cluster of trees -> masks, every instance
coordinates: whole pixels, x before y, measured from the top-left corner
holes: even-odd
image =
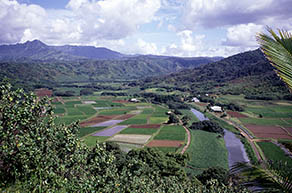
[[[75,135],[79,129],[77,124],[73,124],[69,126],[55,124],[52,109],[45,99],[38,100],[33,94],[27,94],[22,90],[12,91],[10,85],[1,85],[0,102],[0,189],[7,192],[91,192],[95,191],[104,192],[202,192],[210,193],[221,192],[247,192],[246,190],[240,189],[236,186],[227,186],[215,180],[208,181],[206,185],[195,178],[191,179],[187,177],[184,168],[188,159],[188,155],[174,154],[171,153],[165,154],[154,149],[147,149],[133,150],[128,153],[121,152],[115,144],[110,143],[98,144],[93,148],[89,148],[78,139]]]
[[[224,133],[224,130],[220,125],[215,122],[208,120],[203,120],[205,121],[201,121],[192,123],[192,124],[189,128],[193,130],[201,130],[210,132],[217,133],[221,134],[223,137]]]

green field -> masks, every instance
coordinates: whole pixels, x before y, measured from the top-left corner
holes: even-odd
[[[122,134],[140,134],[147,135],[151,135],[158,131],[158,129],[148,128],[127,128],[123,130],[119,133]]]
[[[81,115],[79,116],[86,115],[84,113],[77,108],[75,107],[70,107],[66,108],[67,110],[67,115],[70,116],[78,116]]]
[[[270,105],[268,106],[262,106],[250,107],[246,108],[246,112],[257,115],[261,114],[264,118],[292,118],[292,106],[276,105]]]
[[[109,138],[110,137],[98,136],[89,136],[85,137],[84,139],[82,139],[86,145],[89,145],[87,146],[92,147],[96,145],[96,143],[100,143],[103,142]]]
[[[78,137],[83,137],[87,135],[101,130],[107,127],[82,127],[84,128],[80,128],[78,133]]]
[[[59,107],[55,108],[54,109],[54,113],[57,114],[64,114],[65,112],[65,108]]]
[[[188,164],[193,168],[187,171],[195,175],[200,173],[204,170],[210,167],[219,166],[228,169],[228,154],[227,150],[225,146],[225,143],[223,138],[217,138],[218,134],[208,132],[199,130],[195,130],[197,131],[191,131],[192,139],[190,146],[187,150],[187,154],[188,152],[190,156],[190,161]]]
[[[185,136],[186,134],[185,129],[181,126],[173,125],[171,126],[165,126],[161,128],[159,133],[154,137],[154,140],[176,140],[183,141],[185,140]]]
[[[189,110],[183,109],[179,111],[183,113],[181,114],[188,116],[190,118],[192,119],[189,121],[189,125],[190,125],[194,122],[198,122],[199,121],[198,118]]]
[[[60,124],[63,123],[67,125],[79,120],[83,120],[88,118],[88,116],[84,116],[84,115],[82,116],[71,116],[57,117],[55,121],[56,124]]]
[[[104,110],[99,113],[99,115],[120,115],[125,114],[131,111],[130,109],[126,109],[122,108],[124,109],[116,109]]]
[[[90,116],[95,114],[96,112],[97,111],[93,109],[91,105],[83,105],[81,106],[80,104],[78,107],[77,105],[77,109],[83,113],[87,115],[91,115]]]
[[[161,124],[167,122],[169,118],[167,117],[150,117],[149,120],[149,124]]]
[[[118,124],[121,125],[125,125],[140,124],[147,124],[147,119],[139,119],[135,118],[131,118],[129,119],[124,121]]]
[[[292,159],[286,156],[284,152],[281,148],[274,144],[270,142],[258,142],[257,144],[259,145],[263,152],[265,156],[268,160],[276,161],[287,162],[288,165],[292,167]]]
[[[239,120],[244,124],[251,124],[267,126],[276,126],[291,127],[292,119],[290,120],[284,120],[286,121],[279,119],[275,119],[259,118],[240,118]]]

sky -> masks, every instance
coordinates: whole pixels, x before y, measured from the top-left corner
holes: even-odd
[[[292,32],[292,0],[245,0],[241,1],[235,0],[0,0],[0,44],[10,44],[21,43],[37,39],[49,45],[85,45],[108,48],[126,54],[149,54],[190,57],[205,56],[221,56],[226,57],[237,53],[259,48],[255,38],[257,33],[266,33],[267,26],[277,29],[282,29]]]

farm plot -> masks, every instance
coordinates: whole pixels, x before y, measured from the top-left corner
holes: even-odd
[[[242,123],[245,124],[261,125],[264,126],[279,126],[288,127],[292,125],[288,122],[290,121],[285,120],[285,121],[281,119],[258,118],[239,118]]]
[[[179,147],[183,145],[184,141],[170,140],[153,140],[151,141],[145,146],[150,147]]]
[[[134,128],[152,128],[156,129],[160,128],[161,125],[159,124],[146,124],[144,125],[132,125],[129,127]]]
[[[120,126],[116,126],[103,130],[104,131],[100,131],[92,135],[93,136],[112,136],[117,133],[121,131],[122,130],[128,126],[118,125]]]
[[[66,101],[65,104],[66,107],[73,107],[78,104],[82,104],[81,101],[77,100],[79,101]]]
[[[120,115],[125,114],[131,111],[132,110],[134,109],[128,108],[122,108],[120,109],[114,109],[104,110],[99,113],[101,115]]]
[[[140,144],[144,144],[150,139],[152,135],[142,135],[126,134],[120,134],[116,135],[109,139],[109,141],[114,141],[127,143]]]
[[[105,141],[110,137],[98,136],[88,136],[84,138],[83,139],[84,143],[88,146],[91,147],[93,147],[97,144],[95,143],[100,143]]]
[[[278,103],[278,105],[274,105],[258,106],[255,107],[251,106],[246,109],[247,112],[249,113],[258,114],[256,115],[260,114],[264,117],[271,118],[292,118],[292,106],[279,105]]]
[[[223,138],[217,138],[218,134],[213,133],[199,130],[191,130],[192,140],[189,148],[187,149],[187,153],[189,153],[190,157],[189,163],[187,164],[196,170],[190,170],[188,171],[196,175],[200,173],[204,170],[210,167],[220,166],[226,169],[228,169],[228,154],[227,150],[225,146],[225,143]]]
[[[103,122],[92,125],[90,126],[93,127],[99,127],[108,126],[112,126],[124,121],[125,120],[110,120]]]
[[[227,114],[231,116],[231,117],[240,118],[247,118],[249,117],[241,113],[233,111],[227,111]]]
[[[280,127],[274,126],[262,126],[249,124],[245,124],[245,128],[246,126],[256,137],[261,138],[266,138],[283,139],[292,139],[292,136],[287,134],[287,132]]]
[[[80,116],[85,115],[84,113],[77,108],[75,107],[70,107],[66,108],[67,110],[67,115],[70,116],[77,116],[82,115]]]
[[[55,119],[55,123],[58,124],[63,124],[68,125],[76,121],[84,120],[84,119],[88,118],[88,116],[84,116],[85,115],[81,116],[70,116],[58,117]]]
[[[169,118],[167,117],[155,117],[152,115],[149,119],[149,123],[152,124],[162,124],[167,122]]]
[[[82,127],[84,128],[80,128],[78,132],[78,137],[82,137],[94,132],[96,132],[105,128],[107,127]]]
[[[82,127],[84,127],[92,125],[103,122],[113,119],[116,117],[118,117],[114,115],[112,116],[97,116],[88,120],[81,122],[80,125]]]
[[[53,108],[55,109],[53,110],[55,114],[64,114],[65,112],[65,108],[59,107],[55,107],[57,108]]]
[[[96,102],[94,101],[82,101],[83,104],[96,104]]]
[[[144,115],[145,114],[141,115],[137,115],[129,119],[122,122],[121,124],[125,125],[136,124],[145,124],[147,123],[147,119],[148,115]]]
[[[174,125],[172,126],[164,126],[160,131],[154,138],[154,140],[173,140],[184,141],[185,139],[185,133],[186,135],[185,129],[181,126]]]
[[[281,148],[274,144],[270,142],[257,142],[258,146],[259,145],[263,152],[265,156],[268,160],[276,161],[280,161],[284,163],[287,162],[288,165],[292,167],[292,159],[285,155],[285,153]]]
[[[83,113],[90,116],[94,115],[96,112],[97,111],[93,109],[91,105],[81,105],[83,106],[79,105],[81,106],[78,105],[76,108]]]
[[[155,129],[151,128],[133,128],[129,127],[131,128],[127,128],[120,132],[122,134],[138,134],[151,135],[157,132],[157,129],[153,128]]]

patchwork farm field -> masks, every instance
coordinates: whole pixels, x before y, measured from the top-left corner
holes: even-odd
[[[56,123],[59,124],[70,124],[75,121],[79,121],[80,129],[78,135],[88,146],[94,146],[97,142],[110,141],[117,142],[120,146],[128,151],[132,148],[140,148],[146,145],[147,146],[153,148],[157,148],[165,152],[169,151],[174,152],[185,143],[186,133],[182,126],[165,124],[169,120],[168,109],[164,107],[148,103],[132,103],[127,100],[116,97],[94,96],[87,96],[85,97],[73,97],[63,98],[57,102],[53,103],[55,108],[54,111],[57,116]]]
[[[255,100],[251,100],[245,99],[243,95],[223,95],[225,96],[220,96],[218,100],[227,104],[232,103],[237,104],[244,108],[244,112],[227,111],[227,113],[230,118],[230,120],[234,120],[235,122],[239,123],[249,131],[257,138],[266,139],[292,139],[292,101],[275,101]]]

